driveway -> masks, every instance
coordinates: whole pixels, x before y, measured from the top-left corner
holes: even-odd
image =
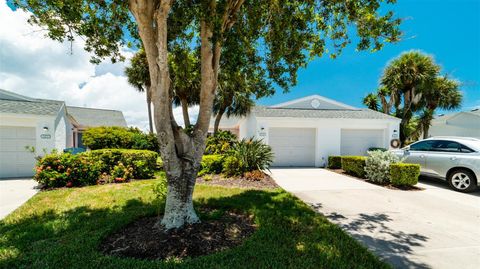
[[[273,177],[278,184],[312,206],[369,248],[395,267],[400,268],[480,268],[480,192],[469,194],[459,193],[448,189],[446,185],[433,180],[422,180],[418,185],[426,190],[412,191],[391,190],[323,169],[308,168],[310,169],[271,169]]]
[[[9,214],[24,203],[34,195],[38,192],[34,187],[38,184],[34,180],[30,179],[0,179],[0,220],[7,216]]]

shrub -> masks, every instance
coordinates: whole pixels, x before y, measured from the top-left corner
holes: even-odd
[[[202,157],[200,173],[199,171],[198,175],[201,176],[207,174],[219,174],[222,172],[223,168],[224,156],[220,155],[205,155]]]
[[[379,147],[371,147],[367,150],[370,151],[384,151],[382,152],[387,151],[387,149]]]
[[[141,179],[152,178],[157,167],[157,162],[158,154],[155,152],[147,150],[119,149],[102,149],[98,150],[93,150],[82,154],[94,161],[98,162],[100,167],[100,172],[103,173],[111,174],[114,167],[121,164],[132,169],[132,178]]]
[[[264,172],[259,170],[255,170],[250,172],[245,172],[244,175],[245,179],[252,181],[259,181],[263,180],[266,176]]]
[[[110,148],[137,149],[151,150],[157,152],[159,148],[158,141],[155,134],[148,134],[144,133],[137,128],[113,127],[95,127],[87,129],[83,134],[82,139],[83,144],[92,150]]]
[[[390,180],[390,165],[393,163],[397,163],[401,161],[399,157],[392,152],[386,151],[374,150],[376,151],[367,151],[370,156],[366,159],[365,166],[365,171],[367,180],[379,183],[388,183]]]
[[[82,155],[73,155],[69,153],[51,153],[53,154],[48,154],[38,160],[36,166],[36,172],[34,179],[45,187],[47,188],[58,187],[65,187],[63,186],[72,187],[77,186],[92,185],[96,183],[100,175],[100,168],[98,163],[89,159]]]
[[[364,168],[365,168],[366,157],[362,156],[342,156],[341,160],[342,168],[346,173],[357,177],[364,178],[365,176],[365,172]]]
[[[231,156],[237,157],[238,161],[240,173],[248,172],[256,170],[263,170],[267,169],[273,161],[274,156],[272,150],[270,146],[265,144],[260,140],[252,139],[243,139],[237,142],[233,145],[231,150],[227,154]]]
[[[341,167],[341,156],[329,156],[328,159],[328,168],[333,169],[340,169]]]
[[[232,133],[229,131],[222,131],[220,130],[214,135],[208,137],[206,141],[206,147],[205,154],[209,155],[216,154],[223,154],[229,151],[230,150],[232,145],[237,141],[237,137]]]
[[[130,166],[126,166],[122,163],[120,162],[118,165],[114,166],[112,170],[111,175],[114,179],[117,182],[121,182],[128,181],[133,178],[133,168]]]
[[[390,177],[392,185],[401,186],[412,186],[418,183],[418,178],[420,174],[420,165],[416,164],[396,163],[390,165]]]
[[[226,156],[223,165],[223,172],[228,176],[237,176],[243,174],[244,166],[241,160],[239,159],[235,156]]]

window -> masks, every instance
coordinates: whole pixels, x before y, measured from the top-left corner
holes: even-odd
[[[462,144],[459,145],[461,146],[460,151],[463,153],[470,153],[475,152],[475,151],[468,147]]]
[[[451,141],[447,141],[439,140],[441,141],[436,141],[435,145],[434,143],[434,149],[432,150],[439,152],[460,152],[460,148],[461,146],[459,143]]]
[[[436,141],[430,140],[426,140],[428,141],[423,141],[415,143],[410,146],[410,150],[415,151],[431,151],[433,150],[433,146]]]

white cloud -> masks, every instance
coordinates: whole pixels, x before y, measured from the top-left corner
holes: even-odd
[[[30,15],[22,10],[12,11],[3,1],[0,5],[0,55],[0,88],[33,97],[60,100],[64,100],[69,105],[121,110],[124,114],[129,125],[136,126],[142,129],[148,129],[148,120],[144,93],[139,93],[129,86],[123,72],[126,63],[116,63],[104,62],[99,65],[94,65],[89,62],[91,56],[83,50],[83,41],[79,39],[73,43],[72,50],[70,50],[70,43],[60,43],[45,37],[45,32],[39,31],[39,28],[28,24],[27,20]],[[124,54],[129,59],[133,53],[125,49]]]

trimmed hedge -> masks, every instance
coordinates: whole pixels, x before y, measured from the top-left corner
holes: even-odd
[[[132,149],[149,150],[157,152],[159,151],[159,146],[157,138],[155,134],[145,133],[137,128],[113,127],[97,127],[89,128],[83,133],[82,140],[83,144],[91,150],[104,149],[110,149],[114,148],[121,149]]]
[[[341,164],[342,158],[342,156],[329,156],[328,159],[328,165],[327,167],[331,169],[338,169],[342,168],[342,162]]]
[[[128,169],[133,168],[132,177],[135,179],[141,179],[152,178],[157,168],[157,162],[158,154],[155,152],[147,150],[123,149],[102,149],[98,150],[93,150],[82,154],[88,155],[90,159],[95,161],[100,162],[100,172],[110,174],[114,167],[121,164]]]
[[[219,174],[221,173],[223,169],[224,157],[223,155],[205,155],[203,156],[202,157],[200,173],[199,171],[198,175],[201,176],[207,174]]]
[[[399,163],[395,163],[390,165],[390,180],[392,185],[401,186],[412,186],[418,183],[418,179],[420,174],[420,165],[416,164]]]
[[[84,186],[87,185],[94,185],[102,182],[123,181],[127,181],[132,178],[141,179],[152,178],[157,167],[157,153],[151,151],[145,150],[111,149],[101,149],[74,155],[67,153],[56,153],[48,154],[40,159],[36,165],[36,172],[34,179],[47,188]]]
[[[358,177],[363,178],[365,178],[365,174],[366,159],[368,159],[364,156],[342,156],[341,161],[342,168],[347,174]]]

